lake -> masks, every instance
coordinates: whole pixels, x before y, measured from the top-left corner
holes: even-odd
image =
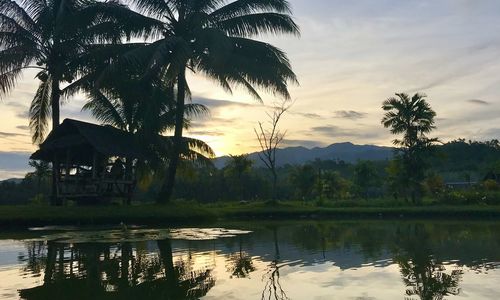
[[[219,225],[212,228],[145,228],[132,226],[111,228],[37,228],[24,232],[5,232],[0,234],[0,298],[5,299],[264,299],[407,299],[500,299],[500,222],[455,221],[316,221],[232,223]]]

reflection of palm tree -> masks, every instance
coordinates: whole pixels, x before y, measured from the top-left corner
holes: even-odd
[[[252,257],[247,254],[242,248],[242,241],[240,237],[239,244],[239,252],[229,256],[230,266],[228,269],[234,277],[241,278],[246,278],[249,274],[255,270],[255,268],[253,264]]]
[[[168,289],[162,292],[162,299],[173,299],[186,300],[197,299],[206,295],[211,288],[215,285],[215,279],[212,277],[211,270],[193,271],[186,275],[185,269],[182,264],[174,266],[171,241],[167,239],[166,240],[158,241],[158,246],[160,254],[160,258],[164,267]],[[155,283],[156,281],[151,282]]]
[[[261,295],[261,300],[266,300],[264,299],[272,300],[270,299],[279,300],[284,300],[289,299],[286,293],[283,289],[281,285],[280,278],[280,267],[279,263],[280,257],[280,253],[278,239],[278,232],[276,227],[272,227],[275,249],[275,257],[273,261],[269,264],[267,272],[263,276],[263,278],[266,282],[265,286]]]
[[[187,272],[192,266],[183,267],[187,264],[182,261],[178,264],[174,264],[170,240],[158,241],[159,255],[150,255],[143,251],[134,251],[131,243],[125,242],[117,246],[109,244],[76,244],[71,247],[67,245],[53,242],[48,243],[46,255],[44,285],[20,291],[20,298],[25,299],[157,299],[193,300],[205,296],[211,288],[216,284],[210,269]],[[45,255],[43,251],[28,251],[29,256]],[[29,257],[27,261],[39,261],[39,258]],[[68,256],[67,250],[71,248]]]
[[[461,279],[462,271],[461,269],[454,270],[449,274],[445,273],[445,267],[441,264],[436,262],[433,258],[429,257],[426,261],[416,261],[409,259],[411,258],[401,256],[396,258],[401,270],[402,277],[404,282],[407,286],[406,294],[409,296],[417,296],[422,300],[440,300],[449,295],[458,295],[460,290],[458,286]]]
[[[449,295],[456,295],[460,292],[459,285],[463,271],[459,269],[452,270],[450,274],[445,273],[446,269],[443,264],[432,257],[430,249],[428,245],[429,236],[424,227],[417,224],[413,229],[413,234],[407,235],[410,231],[405,232],[405,236],[396,241],[402,246],[401,252],[397,254],[394,259],[399,265],[403,280],[407,287],[406,294],[409,296],[416,296],[423,300],[440,300]]]

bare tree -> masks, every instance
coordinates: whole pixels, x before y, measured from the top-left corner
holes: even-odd
[[[279,131],[278,124],[284,114],[293,105],[288,100],[284,100],[280,103],[274,105],[272,112],[265,112],[269,119],[268,123],[269,127],[267,129],[263,122],[258,122],[259,127],[254,129],[262,151],[258,153],[260,159],[271,172],[273,180],[273,200],[276,200],[276,187],[277,183],[276,160],[276,150],[283,140],[286,134],[286,131]]]

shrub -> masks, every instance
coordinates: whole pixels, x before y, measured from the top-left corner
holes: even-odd
[[[499,186],[497,182],[495,180],[489,179],[482,183],[482,187],[487,191],[495,191],[499,190]]]

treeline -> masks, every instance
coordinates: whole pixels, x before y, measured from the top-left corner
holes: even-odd
[[[278,173],[277,195],[280,200],[324,201],[363,200],[382,198],[405,202],[404,196],[399,191],[398,171],[395,160],[377,161],[361,161],[350,163],[339,160],[317,160],[301,165],[286,165],[277,169]],[[454,193],[469,194],[480,200],[485,196],[480,192],[495,193],[498,188],[498,182],[491,178],[485,181],[487,177],[500,172],[500,146],[498,140],[482,142],[459,139],[435,147],[429,156],[428,163],[430,167],[426,171],[421,187],[425,197],[430,198],[434,201],[453,202]],[[272,198],[272,187],[268,172],[265,168],[254,168],[251,161],[244,156],[233,156],[222,170],[210,165],[203,165],[191,163],[184,164],[179,174],[175,189],[175,198],[201,202],[266,200]],[[450,188],[447,183],[453,184],[462,183],[462,187]],[[152,189],[148,192],[154,192],[154,183]],[[140,198],[148,199],[142,194]]]
[[[373,202],[379,199],[391,200],[390,206],[396,201],[405,203],[404,197],[398,194],[395,179],[394,161],[361,161],[351,163],[340,160],[315,160],[302,165],[286,165],[278,168],[277,196],[279,200],[296,200],[326,204],[344,203],[346,205],[363,202]],[[435,147],[429,159],[430,168],[426,172],[426,178],[422,185],[425,197],[430,201],[437,201],[447,203],[472,203],[496,201],[496,193],[500,188],[491,175],[500,174],[500,144],[498,140],[481,142],[459,139]],[[233,156],[223,168],[218,169],[213,164],[184,161],[180,168],[174,192],[174,198],[189,201],[204,203],[212,203],[220,201],[255,201],[271,199],[273,194],[270,175],[267,169],[254,167],[253,163],[245,156]],[[29,174],[20,182],[0,182],[0,204],[33,203],[40,203],[47,201],[50,190],[50,171],[43,165],[34,165],[36,171]],[[139,176],[135,202],[150,202],[157,193],[162,181],[161,176],[153,177]],[[445,183],[460,183],[466,185],[469,181],[472,187],[450,189]],[[490,179],[485,181],[489,175]]]

